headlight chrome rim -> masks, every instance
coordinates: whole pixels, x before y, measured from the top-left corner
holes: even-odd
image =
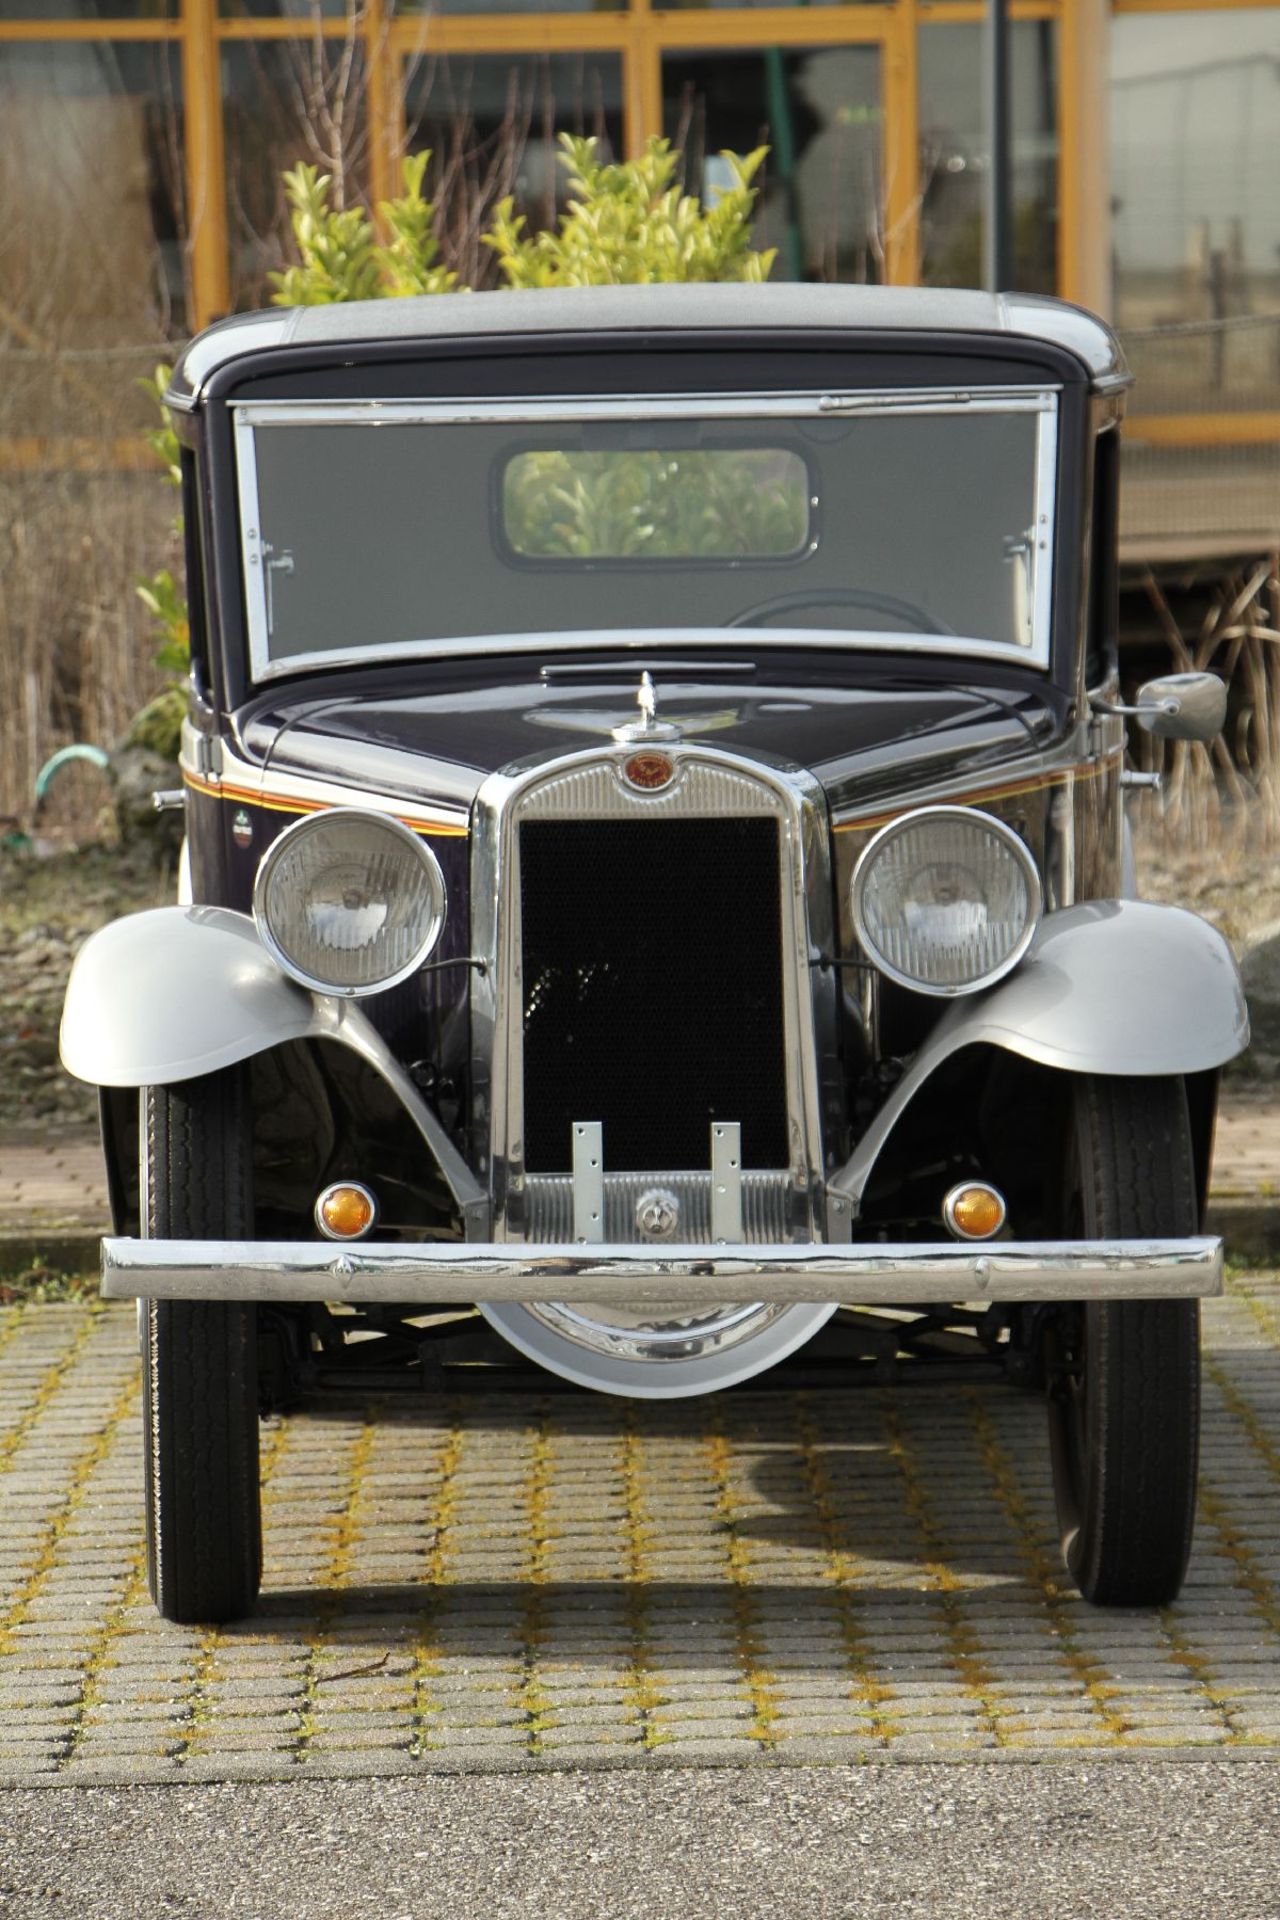
[[[447,915],[447,888],[438,857],[419,835],[394,816],[359,807],[329,807],[290,823],[262,856],[255,876],[252,911],[259,938],[276,965],[292,980],[316,993],[343,999],[361,998],[386,991],[408,980],[418,971],[438,943]],[[276,869],[301,838],[348,821],[392,836],[411,852],[425,874],[433,908],[429,923],[410,960],[378,980],[350,985],[335,983],[307,970],[293,959],[272,930],[267,913],[267,896]]]
[[[1043,890],[1035,859],[1023,839],[1006,823],[979,808],[940,804],[916,808],[896,817],[876,832],[863,850],[856,863],[851,886],[851,907],[855,931],[868,960],[878,973],[913,992],[944,999],[958,998],[985,990],[1007,976],[1021,962],[1036,935],[1043,909]],[[863,902],[865,890],[879,855],[892,840],[930,820],[952,820],[971,826],[978,824],[1004,845],[1020,869],[1027,893],[1027,919],[1021,935],[998,965],[973,980],[957,983],[926,981],[901,969],[884,955],[868,931]]]

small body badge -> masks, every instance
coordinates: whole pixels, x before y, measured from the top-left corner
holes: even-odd
[[[254,836],[253,822],[247,810],[242,807],[236,810],[232,823],[232,837],[237,847],[244,849],[252,844]]]
[[[668,1189],[654,1187],[642,1194],[636,1204],[635,1215],[637,1231],[644,1240],[669,1240],[675,1236],[680,1220],[680,1204],[677,1196]]]

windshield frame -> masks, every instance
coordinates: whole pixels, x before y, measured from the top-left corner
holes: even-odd
[[[895,652],[1003,661],[1046,670],[1050,660],[1056,530],[1056,495],[1061,387],[1037,381],[1025,385],[713,394],[691,392],[640,396],[561,396],[524,400],[467,399],[279,400],[231,401],[239,515],[238,544],[243,572],[251,680],[258,685],[304,673],[411,659],[488,657],[496,652],[587,651],[605,644],[633,649],[672,644],[674,634],[701,647],[741,648],[747,631],[755,644],[837,651]],[[512,425],[544,430],[554,424],[596,421],[749,420],[766,423],[801,419],[1033,412],[1038,418],[1034,466],[1031,645],[973,636],[900,631],[773,626],[559,630],[438,637],[271,656],[269,636],[267,551],[262,540],[255,437],[258,427],[370,425]]]

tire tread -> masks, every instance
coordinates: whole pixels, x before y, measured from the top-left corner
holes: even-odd
[[[1194,1528],[1200,1417],[1199,1304],[1195,1301],[1142,1300],[1090,1302],[1083,1315],[1088,1443],[1072,1474],[1067,1468],[1061,1431],[1055,1436],[1055,1473],[1066,1560],[1086,1599],[1105,1606],[1156,1606],[1174,1599],[1183,1581]],[[1075,1142],[1082,1178],[1086,1238],[1175,1237],[1198,1232],[1199,1210],[1185,1089],[1180,1079],[1145,1080],[1095,1077],[1082,1081],[1075,1100]]]
[[[258,1469],[256,1330],[254,1309],[218,1301],[149,1301],[145,1344],[148,1567],[153,1598],[163,1617],[183,1623],[219,1622],[251,1610],[261,1580],[261,1529]],[[234,1069],[166,1088],[148,1089],[143,1103],[147,1168],[147,1232],[156,1237],[224,1238],[246,1235],[252,1224],[251,1144],[244,1070]]]

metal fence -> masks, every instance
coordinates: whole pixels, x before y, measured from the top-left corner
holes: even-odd
[[[1155,562],[1234,557],[1280,549],[1280,313],[1209,322],[1125,331],[1122,337],[1135,380],[1125,435],[1122,523],[1124,552],[1128,559]]]
[[[1139,412],[1152,415],[1242,413],[1280,408],[1280,312],[1219,320],[1122,331],[1123,345],[1136,381],[1134,404]]]

